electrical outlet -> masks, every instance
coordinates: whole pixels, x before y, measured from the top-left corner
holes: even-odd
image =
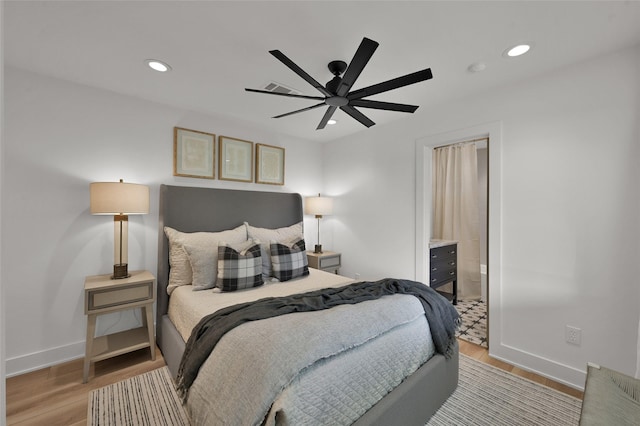
[[[578,346],[580,346],[581,342],[581,329],[573,326],[566,325],[565,328],[565,338],[567,343],[572,344]]]

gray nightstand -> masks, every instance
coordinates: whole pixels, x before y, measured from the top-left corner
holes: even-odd
[[[148,271],[132,271],[130,278],[113,280],[107,275],[88,276],[85,280],[84,288],[85,314],[88,315],[86,346],[83,374],[83,384],[88,381],[90,363],[102,360],[140,349],[150,347],[151,357],[155,361],[155,344],[153,314],[153,305],[156,299],[156,292],[155,277]],[[95,338],[96,319],[98,315],[120,311],[141,307],[143,326],[137,328]]]
[[[326,251],[319,253],[315,253],[312,251],[307,251],[308,262],[310,267],[330,272],[337,274],[339,269],[341,266],[341,254],[336,252]]]

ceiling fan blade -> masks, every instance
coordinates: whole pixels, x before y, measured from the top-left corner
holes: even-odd
[[[273,92],[264,90],[254,89],[245,88],[246,91],[251,92],[268,94],[282,96],[298,98],[306,99],[319,100],[323,100],[326,99],[322,97],[291,94],[277,92]]]
[[[278,50],[273,50],[268,53],[270,53],[284,64],[302,78],[314,87],[325,96],[330,97],[334,95],[327,90],[327,89],[308,74],[286,56]]]
[[[349,93],[347,97],[350,101],[377,94],[416,83],[427,80],[432,78],[432,74],[430,68],[396,78]]]
[[[365,37],[362,41],[348,67],[337,90],[337,96],[343,97],[346,96],[379,45],[378,43]]]
[[[331,118],[335,112],[337,108],[336,106],[329,106],[323,117],[315,130],[319,130],[324,129],[328,122]]]
[[[418,106],[413,105],[393,103],[385,102],[363,99],[355,99],[350,101],[349,100],[349,105],[354,106],[366,108],[394,111],[412,113],[417,110]]]
[[[351,106],[346,104],[346,106],[339,107],[346,113],[358,121],[365,126],[368,127],[375,125],[375,123],[363,114]]]
[[[273,118],[280,118],[298,113],[314,109],[325,105],[325,103],[323,102],[312,106],[286,113],[272,117]]]

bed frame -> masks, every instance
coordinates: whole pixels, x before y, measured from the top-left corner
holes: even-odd
[[[234,228],[246,221],[256,227],[275,228],[288,226],[303,221],[302,199],[299,194],[276,192],[266,192],[160,185],[160,192],[156,327],[156,341],[174,378],[177,374],[185,343],[167,316],[169,297],[166,291],[169,273],[168,252],[168,241],[163,230],[166,225],[183,232],[209,231],[216,232]],[[458,355],[456,347],[456,355],[448,359],[438,353],[375,405],[356,422],[356,426],[398,424],[423,426],[458,386]]]

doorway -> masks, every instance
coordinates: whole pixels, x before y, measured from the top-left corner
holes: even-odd
[[[458,331],[457,336],[462,339],[486,348],[488,344],[487,331],[487,296],[488,290],[486,273],[488,261],[487,255],[488,249],[488,155],[490,143],[487,137],[465,140],[433,148],[432,164],[432,219],[431,228],[432,242],[438,241],[438,245],[445,241],[455,242],[457,254],[456,265],[457,302],[456,307],[463,323]],[[443,287],[443,291],[452,293],[453,282]],[[436,264],[430,271],[439,269]]]
[[[488,319],[486,329],[486,340],[491,353],[502,348],[500,338],[502,326],[501,321],[501,235],[501,161],[502,127],[501,122],[492,122],[451,132],[422,137],[416,141],[416,264],[415,276],[417,281],[429,282],[430,261],[429,256],[429,243],[432,238],[432,202],[433,174],[432,165],[434,148],[462,141],[485,138],[490,140],[490,150],[488,144],[486,151],[487,164],[486,169],[487,180],[486,195],[486,218],[481,220],[487,224],[486,244],[483,244],[485,249],[482,256],[486,256],[486,273],[482,278],[486,283],[486,310]]]

